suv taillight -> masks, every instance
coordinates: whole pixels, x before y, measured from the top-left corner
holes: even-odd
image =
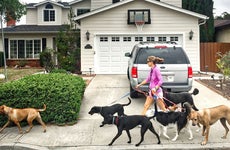
[[[132,67],[131,74],[132,78],[138,78],[137,69],[137,67]]]
[[[192,78],[193,76],[193,74],[192,67],[188,67],[188,78]]]

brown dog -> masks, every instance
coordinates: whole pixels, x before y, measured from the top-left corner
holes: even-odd
[[[210,126],[214,124],[216,121],[220,120],[221,123],[225,129],[225,135],[221,138],[226,139],[227,135],[229,131],[229,129],[226,124],[226,119],[228,123],[230,126],[230,107],[223,105],[219,105],[221,106],[218,106],[210,108],[206,108],[202,110],[196,111],[191,111],[190,116],[189,114],[189,119],[192,120],[192,124],[193,126],[198,125],[199,127],[199,123],[203,125],[202,137],[203,136],[205,136],[204,141],[202,141],[201,145],[205,145],[207,143],[208,139]]]
[[[46,131],[46,126],[42,120],[42,119],[39,112],[44,111],[46,110],[46,106],[44,103],[44,108],[42,109],[29,108],[21,109],[17,109],[9,107],[8,107],[5,105],[0,106],[0,114],[4,114],[7,115],[8,119],[7,123],[4,125],[0,131],[1,132],[8,126],[11,121],[15,123],[17,125],[19,132],[19,133],[23,134],[22,129],[20,125],[20,121],[27,119],[27,121],[29,125],[29,129],[25,131],[28,133],[31,129],[32,129],[33,125],[32,123],[35,118],[42,126],[44,130],[45,133]]]

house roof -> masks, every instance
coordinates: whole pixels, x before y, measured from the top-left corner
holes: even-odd
[[[67,25],[64,25],[49,26],[41,25],[43,26],[35,25],[20,25],[16,26],[12,26],[4,28],[4,33],[9,33],[7,34],[13,33],[11,34],[24,33],[57,33]],[[1,28],[0,30],[1,32]]]
[[[49,3],[65,8],[70,8],[70,6],[68,2],[63,2],[59,1],[57,2],[49,0],[47,0],[37,3],[31,3],[27,4],[27,8],[35,8],[41,5],[48,3]]]
[[[154,0],[143,0],[145,1],[156,5],[170,9],[186,14],[202,19],[206,20],[207,18],[208,20],[208,17],[204,15],[194,12],[172,5],[162,2]],[[111,4],[106,6],[92,11],[78,16],[73,19],[75,20],[80,20],[89,16],[91,16],[98,13],[114,8],[131,2],[135,0],[123,0],[125,1],[121,1],[117,3]]]
[[[230,27],[230,20],[215,20],[214,23],[214,27],[217,29],[228,27]]]

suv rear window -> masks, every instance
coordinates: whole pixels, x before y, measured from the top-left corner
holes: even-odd
[[[164,64],[186,64],[190,63],[182,48],[178,47],[171,47],[167,48],[140,48],[138,51],[138,53],[136,59],[134,63],[137,64],[146,64],[147,57],[150,56],[155,56],[159,57],[164,58]]]

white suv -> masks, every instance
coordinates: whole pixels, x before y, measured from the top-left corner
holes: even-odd
[[[142,42],[135,45],[131,53],[125,53],[125,57],[130,57],[128,64],[127,75],[130,82],[130,98],[137,98],[139,93],[134,90],[137,84],[141,83],[146,78],[148,74],[150,69],[146,62],[148,56],[155,56],[159,57],[164,58],[164,62],[161,64],[157,64],[160,69],[163,78],[163,82],[162,89],[173,92],[181,92],[188,91],[192,88],[192,84],[193,80],[192,75],[193,74],[191,65],[189,60],[185,52],[182,47],[174,42]],[[142,91],[148,91],[148,84],[140,87]]]

